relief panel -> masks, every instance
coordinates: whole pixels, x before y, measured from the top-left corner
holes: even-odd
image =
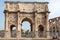
[[[9,13],[9,23],[17,23],[17,14],[15,13]]]
[[[44,24],[45,26],[46,22],[45,14],[38,14],[37,19],[37,24]]]

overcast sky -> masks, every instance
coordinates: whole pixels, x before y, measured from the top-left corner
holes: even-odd
[[[52,18],[59,17],[60,15],[60,0],[5,0],[6,1],[20,1],[24,2],[22,1],[26,2],[27,1],[32,2],[36,1],[37,2],[47,2],[45,1],[49,2],[49,8],[50,14],[49,15],[49,19]],[[4,0],[1,0],[0,1],[0,29],[4,29],[4,12],[3,14],[4,10]],[[26,25],[26,24],[25,23],[25,25]]]

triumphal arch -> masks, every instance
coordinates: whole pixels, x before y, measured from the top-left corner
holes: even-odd
[[[10,39],[13,40],[41,40],[39,39],[43,40],[47,40],[50,39],[49,32],[49,24],[48,17],[49,15],[48,2],[5,2],[5,7],[4,11],[5,17],[5,34],[4,38],[7,40],[9,39],[10,40]],[[22,23],[23,22],[25,21],[29,21],[31,25],[30,24],[31,28],[31,32],[29,34],[25,34],[21,33]],[[16,30],[13,30],[13,27],[16,27]],[[27,36],[26,37],[26,35],[27,35]]]

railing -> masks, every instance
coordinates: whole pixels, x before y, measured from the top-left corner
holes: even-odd
[[[28,38],[35,37],[35,33],[29,32],[27,33],[21,33],[21,36],[24,37]],[[38,32],[37,36],[40,38],[46,38],[47,36],[48,35],[44,32]]]
[[[5,36],[5,32],[4,31],[0,31],[0,38],[4,38]]]
[[[50,37],[54,38],[52,39],[59,38],[60,37],[60,33],[56,32],[52,32],[54,33],[50,32]]]
[[[30,38],[34,38],[35,37],[35,33],[31,32],[27,32],[29,33],[21,33],[21,37]],[[40,38],[46,38],[47,34],[47,32],[38,32],[39,39]],[[51,37],[54,38],[52,37],[56,38],[60,37],[60,33],[54,33],[50,32],[50,37]],[[12,38],[16,38],[17,36],[17,32],[16,31],[12,31],[11,36]],[[5,32],[0,32],[0,38],[4,38],[5,36]]]
[[[35,37],[35,34],[31,32],[27,32],[29,33],[22,33],[21,36],[22,37],[30,38],[33,37],[31,38]]]
[[[28,38],[30,39],[26,38],[27,39],[23,38],[19,38],[21,39],[13,38],[15,39],[11,38],[9,39],[5,38],[4,39],[0,39],[1,40],[60,40],[60,39],[46,39],[42,38],[44,39],[41,39],[37,38],[39,39],[33,38],[34,39]]]
[[[38,36],[41,38],[46,38],[47,36],[46,32],[38,32]]]
[[[11,30],[11,37],[13,38],[17,37],[17,33],[14,29],[12,32]]]

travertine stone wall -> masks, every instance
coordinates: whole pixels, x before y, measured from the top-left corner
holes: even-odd
[[[47,33],[46,31],[49,31],[47,30],[48,28],[50,26],[48,25],[49,23],[48,23],[48,15],[49,15],[49,10],[48,10],[48,2],[5,2],[5,10],[4,10],[4,13],[5,13],[5,18],[6,20],[5,20],[5,30],[6,30],[6,35],[5,36],[6,36],[6,38],[11,38],[11,34],[10,34],[11,32],[10,32],[10,27],[11,27],[11,25],[15,25],[16,27],[17,38],[21,38],[21,27],[22,27],[22,23],[23,21],[29,21],[31,24],[32,25],[32,32],[34,32],[36,38],[38,38],[38,27],[39,27],[39,25],[42,25],[44,27],[44,35],[48,36],[48,35],[46,35]],[[48,37],[45,37],[45,38],[48,38]],[[47,15],[48,14],[48,15]],[[8,35],[7,34],[8,34]],[[7,35],[7,36],[6,35]]]
[[[5,2],[5,10],[12,11],[18,11],[19,10],[21,12],[34,12],[32,11],[37,10],[39,12],[43,12],[48,11],[48,8],[45,7],[48,7],[48,2]]]

